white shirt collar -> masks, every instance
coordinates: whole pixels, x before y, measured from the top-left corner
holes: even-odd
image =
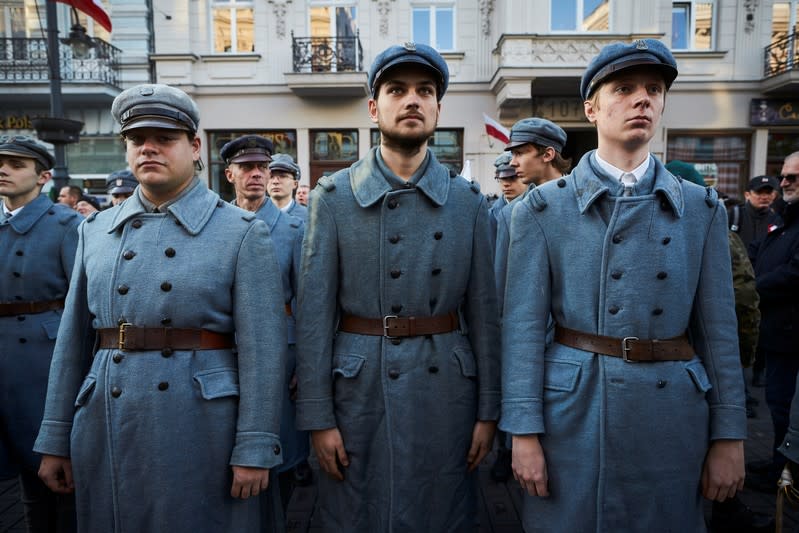
[[[294,206],[294,201],[293,198],[287,205],[280,209],[282,210],[280,211],[287,212]]]
[[[11,217],[16,215],[26,206],[24,205],[13,210],[9,210],[5,203],[6,202],[2,202],[3,210],[3,212],[7,217]]]
[[[622,174],[626,174],[627,172],[618,168],[601,158],[597,152],[595,152],[595,158],[600,167],[610,176],[620,181]],[[640,181],[648,169],[650,164],[651,157],[648,155],[640,165],[630,172]]]

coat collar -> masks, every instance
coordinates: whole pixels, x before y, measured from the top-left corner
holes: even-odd
[[[360,207],[365,208],[376,203],[386,194],[393,189],[381,172],[376,159],[376,153],[379,147],[375,147],[369,151],[365,157],[350,167],[350,180],[354,196]],[[426,170],[416,184],[416,188],[425,194],[436,206],[442,206],[446,202],[449,190],[450,180],[448,169],[438,162],[432,152],[428,149],[428,162]]]
[[[168,206],[167,211],[192,235],[198,234],[206,224],[221,201],[218,195],[200,183],[190,185],[191,188],[184,196]],[[133,195],[121,204],[112,221],[108,233],[112,233],[132,218],[148,212],[141,200],[141,188],[139,187]]]
[[[7,223],[19,234],[26,234],[42,216],[54,207],[53,203],[45,194],[39,194],[36,198],[24,206],[20,212],[8,219]]]
[[[283,212],[277,208],[268,196],[264,196],[264,201],[255,214],[257,218],[265,222],[272,233],[278,220]],[[239,207],[235,198],[229,202],[232,205]]]
[[[601,196],[608,193],[610,189],[606,179],[598,177],[601,171],[593,159],[594,150],[584,155],[573,172],[575,183],[576,198],[581,215]],[[669,172],[658,159],[650,155],[651,161],[650,166],[642,180],[653,179],[652,193],[661,193],[667,200],[675,215],[679,218],[684,214],[684,200],[682,186],[679,180]]]

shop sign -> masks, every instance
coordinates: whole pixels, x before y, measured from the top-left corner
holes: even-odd
[[[545,118],[556,123],[561,122],[582,122],[587,120],[585,116],[583,101],[577,97],[534,97],[532,100],[532,116]]]
[[[32,130],[34,129],[30,115],[0,115],[0,130],[12,130],[25,129]]]
[[[799,125],[799,100],[756,99],[752,99],[750,110],[750,125],[755,126],[784,125]]]

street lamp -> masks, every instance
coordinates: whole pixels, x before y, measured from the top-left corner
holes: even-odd
[[[64,118],[61,85],[60,52],[58,36],[56,2],[50,0],[46,1],[47,49],[50,84],[50,117],[37,118],[32,121],[40,140],[54,144],[55,160],[55,165],[52,171],[52,176],[55,188],[59,190],[68,183],[69,179],[65,156],[66,144],[78,142],[80,132],[83,126],[83,122],[68,119]],[[94,42],[86,34],[85,29],[77,21],[76,16],[69,38],[64,39],[65,44],[73,45],[80,40],[85,46],[84,53],[88,52],[88,48],[94,46]]]

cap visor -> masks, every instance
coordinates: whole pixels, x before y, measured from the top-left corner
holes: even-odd
[[[273,160],[270,157],[264,154],[254,153],[249,154],[244,154],[237,156],[233,158],[228,162],[232,163],[255,162],[269,162]]]
[[[181,130],[188,131],[192,131],[187,125],[164,117],[140,117],[142,118],[132,120],[122,127],[121,132],[125,132],[132,129],[147,128],[155,128]]]
[[[508,151],[516,147],[521,146],[525,144],[529,144],[531,142],[529,141],[512,141],[504,147],[504,151]]]
[[[128,187],[117,187],[108,191],[108,194],[123,194],[132,193],[134,190],[134,188]]]

